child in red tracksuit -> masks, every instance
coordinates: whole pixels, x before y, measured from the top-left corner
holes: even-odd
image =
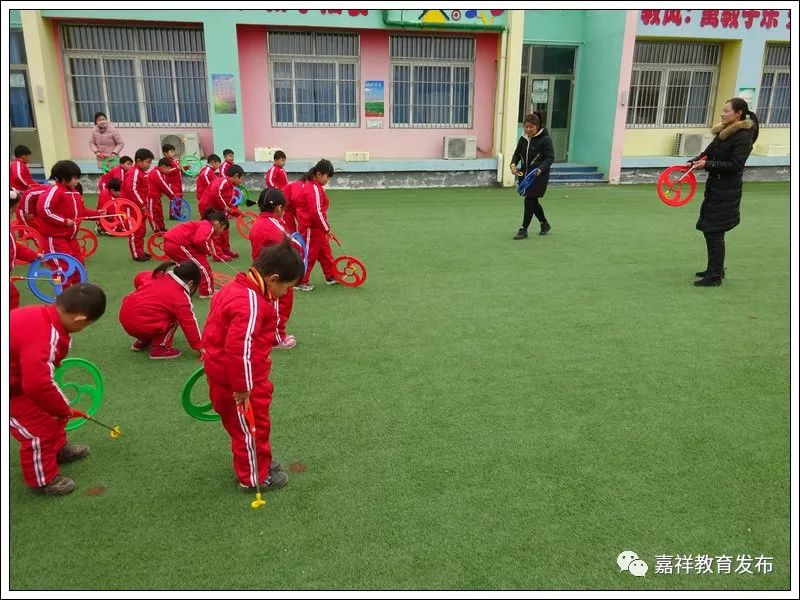
[[[297,206],[302,199],[304,189],[306,181],[302,178],[286,185],[282,189],[286,202],[283,215],[284,224],[288,233],[290,234],[298,231],[297,218]]]
[[[202,277],[199,286],[199,298],[210,298],[214,292],[213,275],[206,255],[217,257],[219,252],[215,246],[212,238],[219,236],[230,227],[224,212],[211,210],[207,212],[203,220],[182,223],[168,230],[164,235],[164,251],[168,258],[177,262],[181,262],[188,259],[196,263],[200,269]]]
[[[18,203],[15,210],[15,214],[19,223],[38,230],[38,226],[36,218],[41,199],[50,191],[52,185],[48,183],[46,184],[38,184],[22,193],[18,198]]]
[[[107,187],[109,182],[113,179],[117,179],[121,182],[124,182],[125,174],[133,167],[133,159],[128,156],[122,156],[118,165],[102,175],[98,180],[98,192],[102,192]]]
[[[141,272],[134,278],[135,291],[123,299],[119,314],[119,320],[126,333],[136,339],[131,349],[138,352],[150,348],[150,359],[171,359],[181,355],[181,351],[172,346],[173,337],[179,326],[182,330],[191,348],[201,353],[201,335],[192,304],[191,297],[198,289],[202,276],[200,269],[195,262],[188,260],[179,264],[169,261],[164,263],[151,272]]]
[[[229,218],[241,214],[233,205],[235,193],[235,188],[242,183],[244,176],[244,170],[238,165],[234,165],[227,170],[228,175],[215,179],[205,192],[199,202],[199,210],[201,217],[209,210],[224,211]],[[233,251],[230,246],[229,232],[227,230],[221,235],[220,246],[220,255],[225,261],[240,257],[238,252]]]
[[[17,241],[10,232],[10,252],[9,257],[10,263],[9,274],[15,268],[17,259],[30,263],[41,257],[41,254],[38,254],[27,246]],[[19,306],[19,301],[20,295],[15,286],[14,281],[11,281],[9,285],[10,297],[9,306],[9,310],[13,310]]]
[[[123,180],[122,193],[123,197],[136,203],[142,211],[143,217],[140,225],[129,237],[129,249],[133,260],[141,262],[148,261],[151,257],[149,253],[144,252],[144,239],[146,231],[147,218],[143,216],[147,211],[147,207],[150,195],[149,181],[146,174],[154,158],[153,154],[149,149],[141,148],[135,152],[135,165],[127,174]]]
[[[97,209],[105,211],[109,203],[121,197],[121,180],[114,178],[107,182],[106,186],[98,193]],[[99,223],[96,226],[96,233],[99,235],[109,235],[102,227]]]
[[[170,163],[170,168],[165,176],[166,181],[175,194],[175,197],[183,198],[183,188],[182,181],[183,171],[188,170],[190,165],[186,164],[183,168],[177,158],[176,148],[170,144],[164,144],[162,147],[163,158],[168,159]],[[173,210],[173,205],[170,203],[169,220],[178,220],[180,213],[176,214]]]
[[[105,293],[95,284],[81,283],[64,290],[56,299],[54,305],[35,305],[18,308],[10,312],[9,339],[9,406],[11,434],[20,442],[20,463],[25,483],[34,490],[45,495],[64,495],[75,489],[74,481],[59,474],[59,464],[81,459],[89,454],[88,446],[67,442],[65,427],[72,414],[67,398],[54,379],[54,372],[68,353],[70,346],[70,334],[79,332],[102,316],[106,307]]]
[[[166,178],[172,168],[173,161],[168,158],[161,158],[155,168],[150,170],[146,175],[149,185],[149,195],[148,199],[147,210],[150,215],[151,224],[153,231],[162,233],[166,231],[161,196],[165,194],[170,202],[177,196],[180,196],[171,185]]]
[[[20,193],[25,191],[38,184],[32,179],[27,165],[32,154],[31,149],[23,145],[17,145],[14,149],[15,160],[10,163],[10,188]]]
[[[264,250],[247,273],[239,273],[233,282],[221,289],[213,298],[203,334],[204,364],[211,401],[231,439],[234,470],[241,487],[249,489],[261,485],[267,490],[275,490],[288,483],[288,477],[279,465],[273,462],[269,438],[271,425],[269,411],[273,390],[269,377],[271,365],[270,352],[273,346],[276,317],[273,302],[298,282],[303,273],[303,261],[288,241]],[[256,426],[255,437],[248,426],[245,414],[251,410]]]
[[[51,177],[57,183],[45,194],[41,194],[36,218],[40,232],[45,238],[46,253],[56,252],[68,254],[83,264],[82,253],[76,237],[81,218],[85,216],[100,216],[103,212],[86,208],[78,189],[80,185],[79,180],[81,172],[77,164],[72,161],[58,161],[52,168]],[[64,282],[64,288],[79,281],[81,275],[76,271]],[[62,268],[66,269],[68,265],[62,265],[57,261]]]
[[[218,176],[223,177],[227,177],[229,169],[235,164],[235,155],[233,149],[223,149],[223,161],[220,165],[218,169]]]
[[[298,230],[305,239],[308,261],[306,272],[298,289],[304,291],[311,291],[314,287],[308,282],[315,263],[319,260],[327,285],[334,285],[338,283],[335,277],[335,267],[329,242],[329,238],[331,230],[327,220],[327,212],[329,205],[329,200],[324,191],[324,187],[330,180],[334,172],[332,163],[326,159],[322,159],[303,176],[305,183],[302,196],[297,205]]]
[[[278,244],[290,239],[281,219],[284,210],[285,200],[283,193],[277,188],[267,188],[261,192],[258,203],[262,213],[252,226],[249,237],[253,262],[257,259],[264,248]],[[274,302],[277,319],[275,335],[276,348],[285,349],[292,349],[296,344],[296,338],[292,335],[286,335],[286,325],[291,315],[293,304],[293,289],[290,288],[286,293]],[[303,248],[297,241],[292,240],[293,245],[302,258]]]
[[[218,176],[217,171],[221,163],[219,156],[215,154],[210,154],[207,158],[207,163],[200,171],[196,179],[196,197],[199,202],[205,192],[212,183]]]
[[[265,175],[265,188],[277,188],[282,190],[288,183],[288,179],[284,168],[287,158],[285,153],[280,150],[276,150],[273,156],[274,161],[273,166],[268,169]]]

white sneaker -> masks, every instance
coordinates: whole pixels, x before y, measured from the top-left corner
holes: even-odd
[[[335,285],[339,284],[339,282],[336,278],[332,278],[330,279],[326,279],[326,284],[329,285]]]
[[[290,349],[296,346],[297,342],[295,337],[291,335],[287,335],[282,342],[275,345],[275,348],[280,349]]]
[[[301,284],[297,286],[296,285],[296,289],[301,291],[308,292],[312,291],[314,288],[314,286],[310,284]]]

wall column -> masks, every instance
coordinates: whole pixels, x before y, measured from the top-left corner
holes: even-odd
[[[517,125],[522,52],[525,15],[525,10],[509,10],[508,15],[508,29],[506,39],[506,60],[505,71],[497,86],[505,85],[504,101],[501,108],[502,116],[500,124],[501,134],[499,150],[503,155],[503,163],[500,167],[502,175],[501,185],[505,187],[513,186],[515,182],[509,167],[511,163],[511,156],[514,151],[518,140],[517,133]]]

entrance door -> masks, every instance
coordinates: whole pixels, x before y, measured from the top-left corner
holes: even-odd
[[[541,112],[544,118],[544,125],[548,128],[553,142],[556,162],[567,161],[572,98],[573,92],[575,48],[563,47],[528,46],[523,51],[523,72],[521,80],[520,101],[520,129],[525,115],[535,111]]]

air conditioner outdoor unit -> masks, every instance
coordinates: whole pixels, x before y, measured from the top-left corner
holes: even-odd
[[[477,146],[476,137],[472,136],[444,136],[443,159],[475,159]]]
[[[678,133],[676,136],[674,151],[674,156],[697,156],[709,145],[714,138],[712,134],[686,133]]]
[[[170,144],[174,146],[176,151],[176,156],[182,156],[186,154],[194,154],[200,156],[201,151],[198,133],[192,132],[172,132],[160,135],[160,146],[166,144]]]

